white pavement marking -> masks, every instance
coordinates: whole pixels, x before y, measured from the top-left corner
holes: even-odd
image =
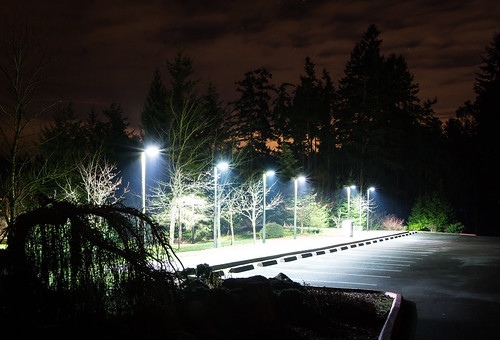
[[[394,259],[393,257],[389,256],[372,255],[362,254],[351,254],[350,257],[363,257],[372,259],[376,258],[379,259],[383,259],[380,261],[395,262],[414,263],[418,262],[416,261],[410,260],[406,260]]]
[[[385,262],[381,260],[381,261],[376,262],[370,261],[371,262],[365,261],[361,262],[359,261],[343,259],[341,262],[344,263],[352,263],[370,265],[383,266],[387,266],[406,267],[410,267],[410,264],[388,263],[386,264],[379,262]]]
[[[287,269],[287,272],[291,272],[310,273],[318,274],[339,275],[343,275],[352,276],[363,277],[384,278],[391,278],[390,276],[384,275],[379,275],[363,274],[345,273],[326,271],[303,270],[296,269]]]
[[[318,283],[337,284],[355,285],[366,286],[377,286],[377,284],[369,283],[350,282],[337,281],[321,280],[305,280],[301,279],[301,281],[310,283],[314,282]]]

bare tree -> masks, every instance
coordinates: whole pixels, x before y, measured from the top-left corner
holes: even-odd
[[[208,206],[199,199],[195,200],[196,197],[200,198],[211,184],[205,173],[193,179],[186,176],[180,171],[170,174],[169,181],[158,181],[157,187],[153,189],[153,198],[149,204],[154,213],[155,219],[160,223],[169,225],[169,236],[170,244],[174,244],[174,238],[176,226],[178,230],[179,240],[182,236],[182,225],[183,219],[191,225],[193,225],[205,216],[197,214],[187,217],[186,210],[194,210],[193,203],[199,208],[206,210]]]
[[[239,190],[237,204],[237,210],[250,221],[252,226],[254,243],[256,243],[256,226],[258,218],[263,214],[263,201],[264,193],[263,182],[258,179],[250,179],[241,186]],[[280,192],[270,200],[271,201],[266,203],[266,210],[271,210],[283,202],[283,198]],[[273,185],[270,185],[266,190],[266,196],[270,191]]]
[[[16,216],[26,208],[26,199],[32,195],[34,188],[52,174],[44,172],[43,167],[37,166],[40,170],[35,172],[33,150],[31,149],[29,128],[38,117],[51,108],[54,104],[44,104],[37,101],[37,97],[43,84],[45,70],[48,64],[34,29],[21,25],[3,30],[11,32],[6,34],[7,39],[0,42],[0,78],[4,92],[0,92],[0,135],[2,156],[7,162],[7,174],[0,179],[1,191],[4,195],[1,200],[3,213],[8,225],[12,222]]]
[[[201,115],[199,106],[195,103],[185,102],[181,110],[176,110],[171,100],[170,109],[174,119],[167,134],[169,143],[164,152],[168,160],[166,172],[167,181],[159,181],[158,186],[153,195],[151,206],[156,209],[156,218],[165,221],[167,215],[169,220],[169,239],[173,245],[176,225],[181,236],[182,229],[179,217],[182,209],[182,204],[184,197],[209,191],[213,187],[212,180],[205,171],[211,162],[211,155],[207,154],[205,148],[210,142],[209,138],[202,135],[203,130],[207,127],[208,120]]]
[[[91,158],[87,164],[81,163],[76,166],[80,176],[80,182],[75,184],[67,177],[64,185],[59,185],[63,192],[66,199],[72,202],[97,205],[110,204],[114,204],[124,197],[118,194],[123,179],[119,175],[116,165],[108,163],[106,159],[102,160],[97,154]],[[128,192],[128,188],[124,188],[124,193]]]
[[[234,226],[234,216],[237,212],[238,207],[240,198],[239,194],[241,194],[238,187],[228,186],[230,189],[224,191],[224,194],[221,194],[221,199],[220,199],[223,209],[221,209],[221,216],[228,221],[229,225],[229,230],[231,237],[231,245],[235,245]],[[220,228],[220,222],[218,227]],[[219,236],[220,234],[220,229],[219,230]]]

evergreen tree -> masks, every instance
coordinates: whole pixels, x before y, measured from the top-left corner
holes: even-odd
[[[293,150],[306,172],[315,172],[317,164],[317,157],[322,140],[320,140],[328,135],[325,131],[329,129],[331,117],[331,104],[333,100],[334,91],[332,82],[326,70],[323,70],[322,79],[317,79],[315,68],[315,64],[308,58],[305,59],[305,75],[300,77],[300,82],[295,89],[289,119],[288,137],[293,139]],[[326,149],[326,142],[323,144]]]
[[[360,42],[356,45],[346,66],[344,76],[340,80],[337,94],[335,127],[341,152],[343,178],[348,178],[352,173],[356,182],[362,189],[366,183],[379,183],[390,189],[393,195],[403,202],[410,202],[418,195],[431,189],[439,177],[439,142],[441,137],[440,122],[433,114],[431,100],[421,103],[418,97],[419,89],[402,56],[391,55],[386,58],[380,52],[382,41],[379,37],[380,32],[375,25],[371,25]]]
[[[171,87],[167,89],[167,103],[171,104],[167,106],[167,110],[174,110],[178,111],[182,110],[187,102],[193,103],[199,101],[195,91],[196,90],[196,86],[199,82],[199,79],[193,80],[191,79],[194,73],[194,60],[183,52],[179,51],[172,62],[167,61],[168,75]]]
[[[209,83],[206,94],[201,98],[200,111],[207,123],[205,129],[199,134],[212,140],[212,142],[205,145],[210,148],[207,152],[210,153],[223,153],[230,152],[231,145],[230,136],[228,132],[227,126],[229,122],[227,120],[228,114],[219,98],[219,95],[215,87],[212,83]]]
[[[491,228],[500,217],[500,208],[497,193],[500,189],[500,167],[497,161],[500,151],[497,140],[497,130],[500,125],[500,34],[496,34],[491,44],[487,47],[474,82],[474,91],[476,95],[474,102],[467,102],[457,110],[456,118],[450,120],[446,126],[447,137],[454,156],[453,161],[458,171],[452,174],[455,182],[449,179],[449,186],[458,207],[465,212],[464,221],[471,224],[473,232],[480,233],[499,234],[500,232]],[[488,185],[487,190],[482,183],[487,179]],[[457,190],[456,180],[460,183],[461,190]]]
[[[143,136],[143,140],[156,144],[163,144],[164,140],[164,131],[169,129],[172,119],[171,115],[168,114],[167,107],[167,91],[161,80],[161,75],[158,69],[156,69],[154,75],[143,110],[141,114],[141,122],[144,135]]]
[[[244,79],[235,83],[238,85],[237,91],[241,95],[237,100],[231,103],[234,110],[234,114],[232,118],[234,124],[231,132],[236,138],[239,144],[237,147],[239,151],[245,152],[249,163],[246,169],[251,173],[260,168],[257,163],[265,160],[271,153],[268,143],[277,140],[275,133],[275,122],[271,102],[272,96],[276,93],[276,89],[274,85],[270,83],[272,76],[267,70],[262,68],[252,71],[246,73]]]

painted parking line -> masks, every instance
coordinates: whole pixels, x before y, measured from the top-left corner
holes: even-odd
[[[326,284],[339,284],[346,285],[369,286],[374,287],[378,284],[370,283],[353,282],[347,281],[348,282],[343,281],[339,281],[319,280],[307,280],[301,279],[300,281],[306,282],[309,283],[314,283],[319,284],[317,283]]]
[[[394,263],[381,263],[384,262],[390,262],[381,260],[376,262],[372,261],[357,261],[353,259],[343,259],[338,261],[345,263],[352,263],[369,265],[382,266],[387,266],[404,267],[408,267],[412,266],[410,264]]]
[[[345,269],[356,270],[361,271],[361,270],[365,271],[366,270],[371,271],[390,272],[399,272],[403,271],[399,269],[377,268],[369,268],[350,266],[335,266],[335,269]],[[289,270],[284,267],[280,267],[287,270]]]
[[[340,272],[322,271],[306,270],[292,269],[288,269],[287,272],[298,272],[302,273],[321,274],[334,275],[338,275],[343,276],[341,275],[351,276],[362,277],[383,278],[391,278],[391,276],[383,275],[362,274],[348,273]]]
[[[408,260],[394,259],[393,257],[389,256],[377,255],[357,254],[353,254],[349,255],[346,255],[346,256],[362,258],[379,259],[381,259],[381,261],[393,262],[410,263],[417,263],[417,261],[413,260]]]

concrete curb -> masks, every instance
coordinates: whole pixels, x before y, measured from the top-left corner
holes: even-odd
[[[398,293],[386,292],[385,294],[393,298],[394,300],[391,309],[381,332],[378,339],[381,340],[390,340],[393,336],[398,327],[399,317],[399,313],[401,308],[402,302],[402,295]]]
[[[386,241],[415,234],[415,231],[407,231],[391,235],[383,236],[343,243],[306,250],[295,251],[261,257],[220,264],[211,266],[212,270],[217,273],[222,274],[224,269],[229,269],[229,273],[236,272],[241,272],[254,269],[254,266],[248,266],[251,264],[255,264],[260,267],[264,267],[270,265],[277,264],[277,261],[284,262],[288,262],[310,257],[324,254],[328,251],[330,253],[340,251]]]

